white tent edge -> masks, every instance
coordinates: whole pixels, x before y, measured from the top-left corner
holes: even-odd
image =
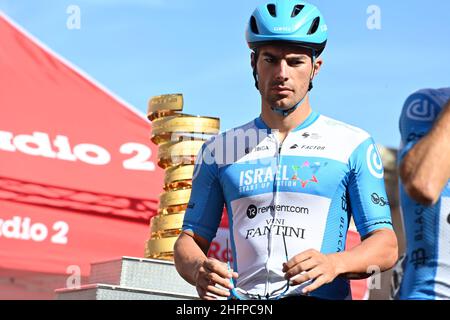
[[[2,18],[16,29],[25,36],[29,38],[33,42],[40,48],[56,58],[69,68],[83,77],[90,82],[99,89],[122,105],[144,120],[149,121],[145,115],[141,111],[119,96],[110,90],[92,77],[85,71],[80,67],[71,62],[55,51],[48,46],[33,35],[1,10],[0,11],[0,18]]]

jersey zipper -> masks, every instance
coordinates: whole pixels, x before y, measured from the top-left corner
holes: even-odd
[[[269,235],[269,241],[268,246],[269,250],[268,255],[268,259],[266,265],[266,270],[267,274],[266,281],[266,289],[264,294],[267,295],[270,291],[270,275],[269,264],[271,259],[273,248],[273,227],[277,218],[276,210],[275,209],[278,202],[278,175],[280,174],[281,154],[282,150],[283,142],[279,142],[278,138],[274,135],[278,147],[277,152],[276,172],[274,176],[275,192],[273,204],[274,204],[274,211],[273,220],[271,226],[271,231]]]
[[[278,154],[278,163],[279,161],[281,152],[283,143],[282,141],[279,145]]]

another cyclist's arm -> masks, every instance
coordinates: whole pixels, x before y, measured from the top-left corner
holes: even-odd
[[[400,169],[400,176],[406,191],[413,199],[424,205],[434,205],[438,200],[443,189],[450,178],[450,101],[449,101],[429,133],[418,142],[407,154],[401,162]]]

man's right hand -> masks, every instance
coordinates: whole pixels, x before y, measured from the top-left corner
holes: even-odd
[[[217,300],[217,297],[228,297],[233,286],[231,282],[231,278],[238,278],[238,273],[228,270],[227,264],[212,258],[207,258],[207,259],[200,261],[197,266],[196,278],[196,288],[200,298],[206,300]],[[216,287],[217,285],[222,286],[226,290]]]

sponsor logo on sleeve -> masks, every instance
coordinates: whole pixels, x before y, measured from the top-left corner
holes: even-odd
[[[383,207],[387,205],[389,205],[389,203],[384,197],[380,197],[377,193],[372,193],[371,197],[371,201],[375,204],[380,206]]]
[[[368,147],[366,156],[367,164],[369,171],[373,176],[379,179],[383,179],[384,173],[383,165],[382,162],[381,157],[377,148],[374,144],[372,144]]]

